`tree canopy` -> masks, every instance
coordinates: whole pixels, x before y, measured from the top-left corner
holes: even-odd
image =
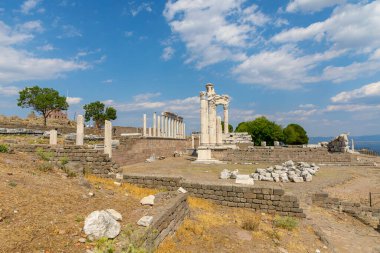
[[[262,116],[263,117],[259,117],[252,121],[242,122],[236,128],[235,132],[248,132],[252,137],[254,144],[260,146],[262,141],[266,141],[267,145],[274,145],[274,141],[283,141],[284,137],[282,127],[274,122],[268,120],[266,117]]]
[[[290,124],[283,130],[284,134],[284,142],[287,144],[292,145],[296,145],[307,144],[309,139],[305,130],[304,129],[304,128],[297,124]]]
[[[69,106],[67,102],[65,96],[60,96],[58,91],[51,88],[41,88],[38,86],[31,87],[27,87],[19,92],[19,96],[17,105],[23,108],[31,108],[35,111],[43,116],[44,120],[44,126],[46,126],[48,117],[53,111],[58,110],[67,110]]]
[[[230,124],[228,125],[229,133],[233,132],[233,126]],[[224,131],[224,121],[221,121],[222,129],[223,133]]]
[[[117,110],[112,107],[105,107],[105,105],[99,101],[98,101],[87,104],[82,107],[85,111],[85,121],[87,122],[91,120],[95,122],[96,127],[99,128],[103,125],[105,120],[115,120],[117,117]]]

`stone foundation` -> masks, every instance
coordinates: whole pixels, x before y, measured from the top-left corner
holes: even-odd
[[[217,204],[225,206],[249,208],[257,211],[287,216],[304,217],[303,209],[300,208],[298,199],[294,196],[285,194],[284,190],[279,188],[273,188],[251,187],[235,185],[209,184],[199,183],[186,181],[181,177],[162,177],[154,176],[132,175],[124,175],[124,180],[129,183],[135,184],[141,187],[154,188],[163,188],[169,190],[175,190],[182,187],[189,192],[189,194],[193,196],[210,200]]]

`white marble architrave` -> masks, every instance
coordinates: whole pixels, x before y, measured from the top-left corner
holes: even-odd
[[[104,153],[109,155],[108,156],[111,158],[112,156],[112,124],[110,121],[106,120],[105,119],[104,136]]]
[[[49,134],[49,144],[52,145],[57,145],[57,130],[51,130]]]
[[[84,141],[84,119],[83,115],[78,115],[76,120],[77,122],[76,140],[76,145],[79,146],[83,145]]]

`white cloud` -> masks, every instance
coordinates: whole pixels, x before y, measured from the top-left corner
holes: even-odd
[[[133,31],[125,31],[124,34],[125,37],[132,37],[133,35]]]
[[[314,108],[317,107],[313,104],[300,104],[299,107],[302,108],[307,108],[305,109]]]
[[[82,33],[75,27],[71,25],[63,25],[62,28],[62,34],[56,37],[60,39],[67,38],[82,37]]]
[[[156,97],[158,97],[162,94],[158,92],[155,93],[144,93],[136,95],[133,97],[134,101],[146,101]]]
[[[30,34],[24,33],[14,30],[11,29],[11,27],[7,26],[4,22],[0,21],[0,46],[7,46],[17,44],[23,42],[25,42],[33,38],[34,36]]]
[[[34,21],[30,21],[22,24],[16,27],[22,32],[43,32],[44,30],[42,26],[42,22],[40,20],[36,20]]]
[[[186,63],[190,63],[194,62],[198,68],[200,68],[226,60],[241,61],[246,58],[244,51],[249,47],[253,46],[260,37],[256,32],[257,27],[262,26],[271,19],[257,9],[257,5],[246,6],[244,0],[240,1],[228,0],[223,1],[213,0],[201,0],[197,1],[187,0],[180,0],[178,1],[168,1],[165,6],[164,15],[170,26],[174,34],[177,34],[185,42],[188,53]]]
[[[292,47],[284,47],[274,51],[264,51],[250,57],[239,65],[234,68],[232,72],[236,75],[239,81],[243,83],[259,85],[265,85],[273,88],[282,89],[292,89],[300,87],[300,84],[317,82],[321,79],[316,76],[311,76],[309,73],[310,70],[314,69],[317,64],[334,58],[342,54],[342,51],[326,51],[325,53],[302,56],[302,52],[296,48]]]
[[[20,89],[18,87],[12,86],[0,86],[0,95],[10,96],[17,95]]]
[[[345,2],[345,0],[293,0],[287,5],[286,10],[288,12],[294,12],[298,11],[307,12],[314,12],[319,11],[327,7],[331,7]]]
[[[362,86],[361,88],[355,89],[351,91],[346,91],[342,92],[331,98],[332,103],[333,102],[348,102],[353,100],[356,99],[364,98],[376,96],[380,96],[380,82],[375,82],[377,83],[373,83]]]
[[[53,45],[49,44],[45,44],[45,45],[38,47],[37,48],[42,51],[52,51],[56,49]]]
[[[36,8],[39,3],[43,1],[41,0],[26,0],[21,6],[21,12],[25,14],[29,14],[32,10]]]
[[[108,79],[103,81],[102,82],[102,83],[109,84],[113,83],[113,80],[112,79]]]
[[[380,105],[379,104],[375,105],[359,104],[346,104],[342,105],[331,105],[327,106],[326,110],[327,112],[340,111],[354,112],[369,111],[378,110],[380,109]]]
[[[79,104],[82,100],[82,98],[78,97],[66,97],[66,100],[69,105]]]
[[[133,3],[135,2],[130,2],[130,7],[123,10],[123,15],[127,15],[129,14],[133,16],[134,17],[138,15],[139,14],[144,11],[149,13],[153,11],[152,7],[152,3],[150,2],[143,2],[141,3],[138,1],[139,4],[137,6]]]
[[[161,58],[165,61],[166,61],[170,60],[173,56],[175,52],[174,48],[170,46],[166,47],[165,47],[161,56]]]
[[[380,26],[380,1],[375,1],[368,3],[364,1],[357,4],[347,4],[335,9],[331,17],[321,22],[314,23],[305,28],[293,28],[275,35],[272,40],[276,42],[295,42],[309,39],[313,39],[317,41],[324,39],[332,43],[335,48],[346,49],[354,49],[358,51],[368,52],[380,48],[380,33],[370,31],[377,31]]]

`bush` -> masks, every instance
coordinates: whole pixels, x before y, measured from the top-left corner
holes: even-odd
[[[39,170],[43,172],[47,172],[52,170],[53,169],[53,165],[52,164],[48,162],[45,162],[41,164],[37,167],[38,169]]]
[[[109,240],[108,238],[104,237],[102,237],[96,241],[95,253],[113,253],[115,252],[115,248],[113,240]]]
[[[53,153],[51,152],[46,152],[41,148],[37,148],[36,151],[37,154],[41,160],[46,161],[50,161],[53,156]]]
[[[284,217],[276,216],[274,220],[274,225],[277,227],[283,228],[288,230],[292,230],[298,226],[298,221],[296,218],[292,217]]]
[[[286,144],[293,145],[298,145],[307,144],[309,139],[305,130],[300,125],[296,124],[290,124],[283,130],[284,134],[284,141]]]
[[[261,222],[261,219],[258,217],[247,217],[243,222],[241,226],[244,229],[250,231],[256,231],[258,229]]]
[[[69,162],[69,161],[68,157],[62,157],[60,160],[61,166],[64,167],[65,167],[65,164],[66,166]]]
[[[0,153],[8,153],[9,151],[9,147],[8,146],[4,144],[0,144]]]

